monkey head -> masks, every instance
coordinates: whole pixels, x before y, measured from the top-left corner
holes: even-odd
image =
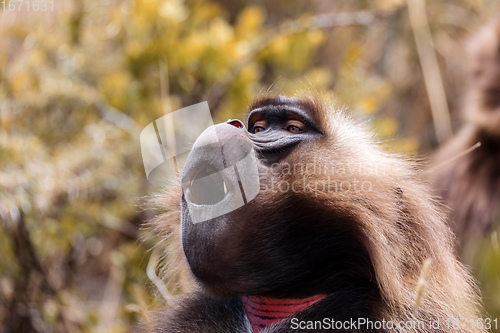
[[[328,283],[320,276],[340,274],[355,274],[353,267],[367,267],[365,274],[370,274],[370,264],[366,257],[366,251],[358,242],[359,232],[353,228],[344,228],[343,225],[350,224],[349,217],[338,214],[336,218],[331,208],[326,210],[313,191],[304,194],[314,174],[305,175],[305,161],[312,160],[313,154],[307,154],[308,150],[317,151],[321,141],[327,144],[328,136],[320,126],[321,121],[315,111],[316,106],[311,102],[280,97],[261,100],[251,107],[246,127],[240,123],[232,121],[214,126],[212,130],[219,137],[214,145],[209,129],[198,138],[186,163],[183,180],[182,215],[182,241],[185,253],[193,273],[213,293],[223,295],[235,295],[302,296],[324,292]],[[192,216],[198,210],[210,210],[212,206],[229,207],[244,184],[246,189],[257,186],[257,195],[239,208],[200,223],[193,223]],[[255,168],[241,167],[237,171],[243,182],[232,182],[227,174],[214,172],[230,168],[250,154],[254,156]],[[196,180],[201,173],[205,180],[212,169],[212,183],[209,190],[197,184]],[[245,177],[256,169],[257,177]],[[317,281],[305,285],[303,281]]]
[[[465,116],[467,121],[475,125],[487,134],[500,137],[500,21],[494,21],[480,30],[469,42],[468,48],[470,68],[469,81],[470,88],[467,101],[468,105],[465,109]]]
[[[439,279],[457,280],[458,285],[466,285],[461,274],[448,273],[462,271],[452,254],[452,237],[426,190],[407,161],[395,158],[375,145],[368,131],[341,112],[311,98],[290,98],[279,96],[259,100],[251,106],[246,124],[235,121],[215,125],[198,138],[187,160],[183,176],[183,193],[181,201],[181,229],[183,249],[192,272],[206,290],[216,296],[253,295],[280,298],[302,298],[314,295],[335,293],[347,287],[367,290],[379,299],[409,307],[414,305],[416,284],[424,261],[432,257],[434,270],[429,284],[440,283]],[[445,296],[430,289],[430,299],[436,302]],[[220,172],[232,168],[247,159],[235,172]],[[234,201],[243,193],[243,204],[235,206]],[[214,207],[218,210],[221,214],[214,214]],[[258,184],[247,184],[249,179]]]

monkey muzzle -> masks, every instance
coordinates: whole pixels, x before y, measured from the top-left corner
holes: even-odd
[[[255,198],[260,190],[260,186],[256,155],[251,141],[242,123],[237,120],[228,120],[230,121],[209,127],[197,138],[190,153],[187,158],[183,172],[182,181],[182,189],[192,222],[196,223],[206,221],[228,213],[241,207]]]

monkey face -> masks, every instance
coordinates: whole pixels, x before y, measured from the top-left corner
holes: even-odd
[[[238,120],[212,126],[197,139],[187,160],[183,176],[183,193],[181,205],[182,245],[192,272],[205,287],[214,294],[223,296],[240,295],[266,295],[274,297],[303,297],[330,291],[338,276],[369,279],[372,274],[370,261],[362,239],[363,233],[354,220],[354,215],[347,212],[340,199],[331,198],[328,193],[320,193],[309,184],[326,175],[302,168],[287,172],[283,172],[300,164],[305,164],[318,154],[320,163],[327,157],[335,158],[341,152],[332,150],[329,140],[335,139],[335,135],[326,134],[318,107],[311,101],[279,97],[258,101],[249,112],[246,129]],[[324,184],[331,184],[330,180],[324,180]]]
[[[469,43],[468,48],[471,82],[472,86],[484,90],[496,90],[497,95],[500,88],[500,22],[493,22],[479,31],[475,37]]]
[[[500,21],[494,21],[479,31],[469,43],[468,48],[470,69],[469,80],[470,87],[467,96],[467,102],[464,112],[467,121],[477,126],[488,137],[493,137],[497,139],[500,135],[500,70]]]

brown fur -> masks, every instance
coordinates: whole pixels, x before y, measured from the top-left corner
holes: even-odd
[[[439,167],[432,175],[434,186],[452,211],[449,218],[450,224],[462,243],[462,252],[469,248],[469,242],[474,241],[479,235],[483,235],[493,230],[500,220],[499,210],[500,206],[500,20],[483,28],[471,41],[468,48],[470,59],[469,89],[463,111],[465,122],[459,133],[439,150],[434,159],[435,164],[443,163],[444,167]],[[447,161],[477,143],[481,141],[481,147],[449,163]]]
[[[335,317],[339,319],[366,317],[375,320],[410,321],[420,320],[428,324],[432,320],[441,320],[441,329],[422,328],[413,332],[486,332],[476,328],[447,329],[443,321],[458,318],[478,318],[480,314],[474,281],[454,256],[454,239],[426,186],[420,180],[416,164],[384,152],[378,147],[365,129],[334,107],[309,98],[290,99],[301,104],[308,110],[323,133],[320,139],[303,143],[288,154],[276,167],[275,172],[267,172],[261,179],[261,188],[266,189],[299,180],[296,191],[281,192],[263,191],[250,203],[227,215],[239,224],[229,240],[222,242],[221,254],[236,258],[244,257],[250,262],[261,259],[265,267],[270,252],[281,258],[269,263],[275,275],[271,280],[263,274],[254,274],[254,266],[246,266],[247,275],[234,277],[225,283],[202,283],[199,291],[185,297],[159,314],[148,330],[156,332],[248,332],[241,320],[243,315],[239,296],[246,294],[282,298],[299,298],[324,293],[327,297],[298,315],[302,319],[309,320]],[[167,214],[158,216],[154,223],[158,231],[168,234],[177,229],[180,207],[176,202]],[[364,190],[347,189],[327,192],[321,185],[352,184],[356,181],[365,182]],[[334,168],[326,170],[299,168],[289,173],[285,172],[286,167],[307,163]],[[274,329],[269,328],[266,332],[296,332],[287,321]],[[291,243],[273,251],[282,241],[279,232],[287,233]],[[311,235],[309,243],[296,243],[304,240],[301,236],[309,231]],[[163,206],[173,199],[159,196],[158,203]],[[429,271],[422,273],[425,260],[431,260]],[[292,266],[300,266],[296,274],[279,274],[293,270]],[[270,99],[256,102],[253,106],[266,105]],[[217,272],[225,271],[222,266],[213,268]],[[382,332],[375,330],[360,330],[359,332]],[[342,263],[343,256],[349,258],[348,262]],[[217,257],[211,264],[217,266]],[[261,238],[266,229],[268,234]],[[173,201],[178,202],[180,194]]]

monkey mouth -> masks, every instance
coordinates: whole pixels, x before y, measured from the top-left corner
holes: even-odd
[[[208,163],[203,163],[198,166],[189,174],[185,178],[183,182],[183,187],[185,199],[191,203],[197,205],[214,205],[219,203],[230,195],[232,188],[231,182],[224,177],[223,173],[214,166]]]

